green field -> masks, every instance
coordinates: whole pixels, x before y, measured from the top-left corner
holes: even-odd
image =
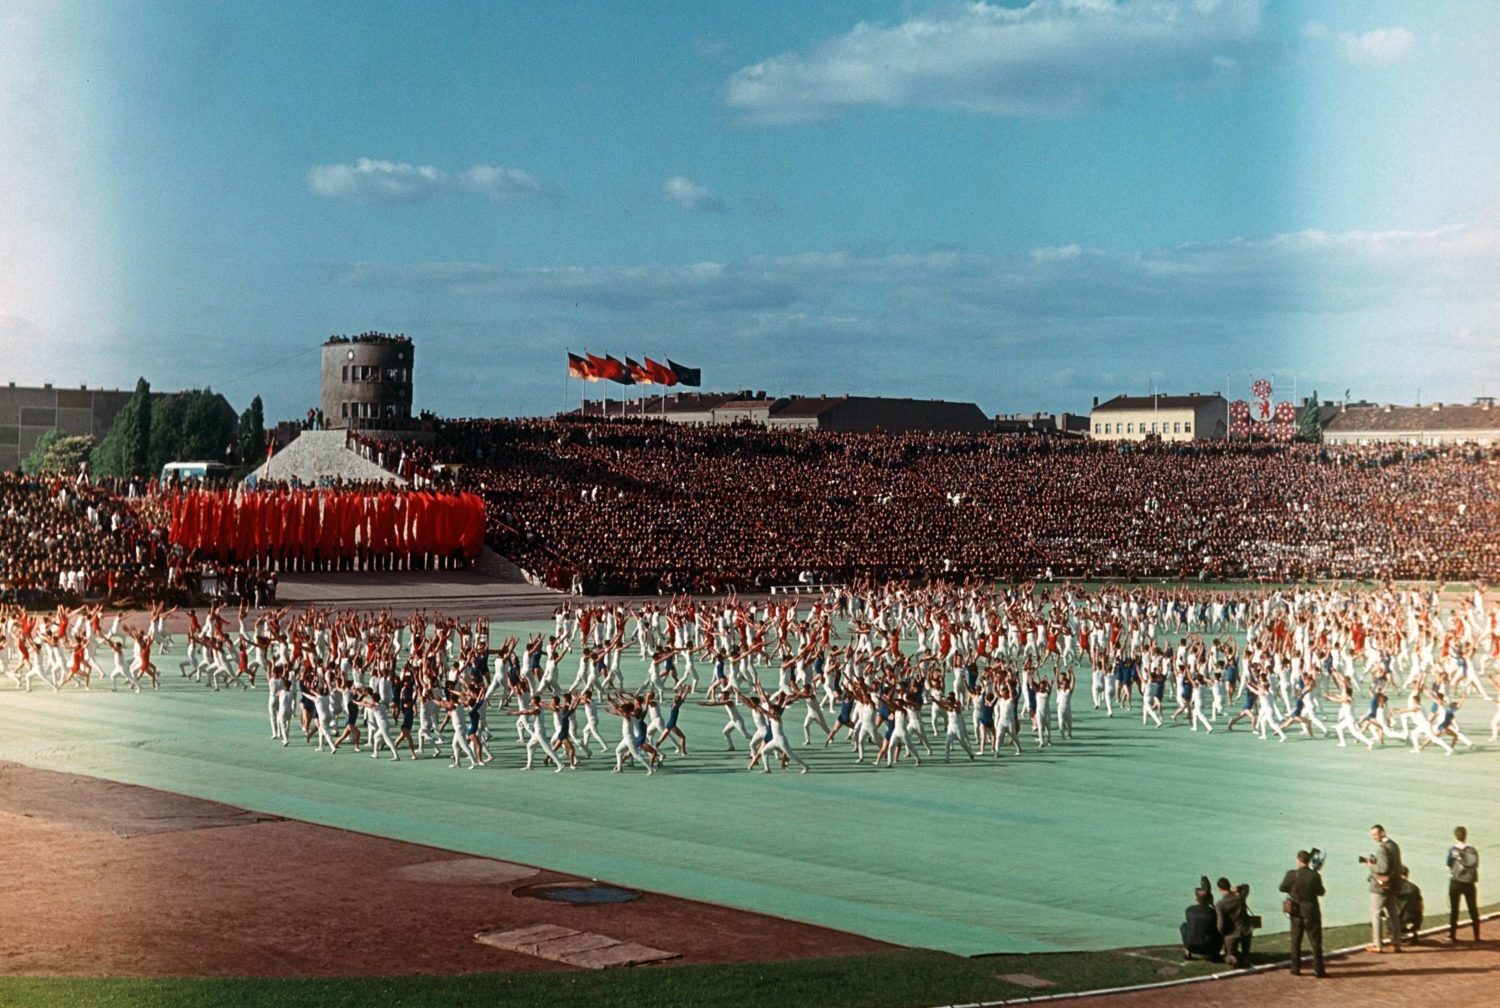
[[[1225,967],[1198,960],[1183,962],[1173,946],[1104,952],[960,957],[938,952],[897,950],[881,954],[754,964],[679,966],[600,972],[569,971],[453,976],[362,977],[325,979],[203,978],[60,979],[0,978],[0,1003],[25,1008],[141,1008],[302,1008],[351,1008],[525,1003],[530,1008],[572,1008],[583,1003],[596,1008],[681,1008],[749,999],[786,1008],[923,1008],[1025,998],[1039,993],[1058,994],[1226,975]],[[1289,948],[1283,932],[1257,939],[1252,959],[1258,968],[1283,963]],[[1355,947],[1368,940],[1367,925],[1325,929],[1327,950]],[[1019,974],[1048,981],[1052,986],[1040,990],[1006,979]],[[1212,988],[1183,988],[1184,1001],[1209,994]],[[1445,924],[1447,918],[1429,914],[1426,926]]]
[[[452,770],[445,761],[377,762],[351,752],[320,754],[298,742],[286,749],[269,741],[263,691],[215,693],[180,679],[173,668],[159,693],[3,692],[0,759],[160,788],[274,814],[563,871],[847,930],[903,945],[963,955],[1094,950],[1169,944],[1200,873],[1252,883],[1252,907],[1274,921],[1275,887],[1297,847],[1329,849],[1327,921],[1353,923],[1366,917],[1365,878],[1355,858],[1366,849],[1368,824],[1381,820],[1402,845],[1416,881],[1430,889],[1444,877],[1442,858],[1453,825],[1466,823],[1488,857],[1500,828],[1500,801],[1493,786],[1500,748],[1486,743],[1452,757],[1391,745],[1374,753],[1299,736],[1263,744],[1244,731],[1191,734],[1186,727],[1148,728],[1127,714],[1108,721],[1081,697],[1076,739],[1020,756],[880,770],[854,764],[845,746],[806,751],[815,773],[746,773],[742,756],[723,753],[717,710],[683,709],[692,756],[671,758],[664,773],[613,775],[601,759],[575,772],[519,771],[520,755],[502,719],[495,719],[498,759],[482,771]],[[627,683],[640,681],[640,662],[625,662]],[[543,627],[497,624],[496,634]],[[607,740],[618,739],[615,722],[601,724]],[[787,734],[800,742],[800,717]],[[1470,734],[1485,735],[1470,713]]]

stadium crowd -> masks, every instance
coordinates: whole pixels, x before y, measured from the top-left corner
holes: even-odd
[[[413,480],[417,493],[352,486],[311,490],[278,486],[213,494],[214,512],[183,507],[206,494],[111,486],[62,477],[0,476],[0,599],[34,606],[116,599],[187,601],[201,594],[266,600],[274,590],[257,571],[329,566],[358,568],[434,566],[422,556],[471,558],[477,551],[481,519],[489,545],[553,587],[591,592],[706,593],[798,583],[848,583],[855,579],[1193,578],[1284,582],[1327,579],[1495,580],[1500,577],[1500,451],[1470,447],[1371,447],[1183,445],[1119,446],[1011,435],[838,433],[671,425],[657,420],[450,420],[432,445],[383,445],[375,434],[352,435],[353,446]],[[429,525],[416,505],[466,501],[465,522]],[[403,545],[418,530],[447,544],[413,551]],[[325,520],[331,503],[358,502],[337,524]],[[238,520],[248,507],[257,521]]]
[[[183,565],[172,557],[160,529],[141,519],[128,502],[111,488],[61,476],[36,477],[0,471],[0,602],[34,606],[94,598],[121,598],[154,599],[165,595],[184,575]]]
[[[1500,576],[1500,451],[1470,447],[1352,447],[1198,444],[1121,446],[1006,435],[845,433],[672,425],[658,420],[457,420],[442,425],[435,446],[404,445],[386,456],[409,473],[482,496],[489,506],[487,538],[498,551],[562,589],[576,576],[587,591],[674,592],[760,589],[796,581],[845,582],[855,577],[1193,577],[1287,581],[1328,578],[1493,580]]]

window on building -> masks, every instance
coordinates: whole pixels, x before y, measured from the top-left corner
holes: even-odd
[[[1183,432],[1187,434],[1192,434],[1192,426],[1191,422],[1185,422],[1183,425]]]
[[[1126,433],[1134,434],[1134,422],[1126,423]]]
[[[341,417],[345,419],[349,418],[349,403],[346,401],[341,403]]]
[[[1181,422],[1173,422],[1173,434],[1181,433],[1181,429],[1182,425]]]

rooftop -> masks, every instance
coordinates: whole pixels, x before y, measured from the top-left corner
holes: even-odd
[[[1141,396],[1119,395],[1094,407],[1092,412],[1155,409],[1170,409],[1193,408],[1197,406],[1228,403],[1219,393],[1203,394],[1194,392],[1184,395],[1147,395]]]
[[[1331,419],[1324,429],[1334,433],[1361,431],[1500,430],[1500,409],[1484,402],[1470,405],[1446,404],[1439,403],[1419,406],[1392,405],[1348,407]]]

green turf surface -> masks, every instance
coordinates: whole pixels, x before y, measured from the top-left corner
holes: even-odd
[[[601,759],[576,772],[518,771],[520,756],[504,723],[496,717],[498,759],[481,771],[454,770],[438,759],[394,764],[345,751],[329,757],[297,742],[285,749],[270,742],[263,691],[214,693],[178,678],[172,654],[161,693],[0,692],[0,759],[161,788],[289,817],[490,856],[834,927],[905,945],[965,955],[1116,948],[1170,943],[1200,873],[1252,883],[1252,906],[1269,919],[1279,902],[1273,890],[1298,846],[1329,849],[1327,920],[1362,921],[1367,911],[1365,875],[1354,859],[1369,846],[1365,829],[1379,819],[1402,845],[1417,882],[1436,892],[1451,828],[1465,822],[1487,858],[1500,831],[1500,802],[1493,785],[1500,749],[1487,743],[1451,758],[1392,745],[1373,753],[1294,735],[1286,744],[1261,743],[1242,730],[1226,735],[1141,727],[1138,714],[1107,719],[1089,710],[1084,687],[1076,740],[1021,756],[877,770],[855,765],[844,746],[806,751],[815,773],[747,773],[743,758],[722,752],[719,711],[684,708],[692,757],[673,757],[659,776],[608,774]],[[1465,720],[1474,735],[1482,732],[1477,702]],[[626,682],[640,681],[640,662],[626,661]],[[601,726],[611,743],[619,737],[615,720]],[[514,625],[496,631],[528,631],[541,625]],[[787,735],[801,741],[800,716]]]
[[[153,1008],[266,1008],[460,1005],[488,1003],[525,1004],[530,1008],[572,1008],[583,1003],[598,1008],[678,1007],[748,1001],[792,1008],[924,1008],[1157,983],[1225,973],[1228,967],[1199,960],[1184,962],[1175,946],[1097,952],[961,957],[932,951],[900,950],[871,955],[767,963],[650,967],[602,972],[575,971],[441,977],[366,977],[319,979],[213,978],[200,979],[0,978],[0,1003],[14,1008],[145,1006]],[[1258,967],[1284,963],[1289,949],[1286,933],[1257,937],[1251,960]],[[1365,926],[1325,929],[1326,950],[1358,946],[1369,939]],[[1027,987],[1005,978],[1020,974],[1050,982],[1046,988]],[[1444,924],[1447,918],[1429,914],[1426,926]],[[1183,1000],[1194,999],[1201,988],[1185,988]]]

